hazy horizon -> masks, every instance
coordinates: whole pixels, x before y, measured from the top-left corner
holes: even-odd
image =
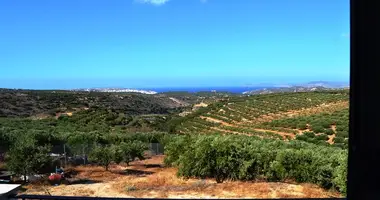
[[[114,88],[137,89],[145,90],[162,89],[184,89],[188,90],[205,88],[206,89],[213,88],[217,89],[228,88],[249,88],[272,87],[301,86],[309,83],[318,82],[326,82],[332,84],[345,85],[349,86],[349,81],[321,80],[311,80],[291,82],[270,82],[266,81],[253,83],[229,85],[227,84],[222,84],[206,85],[202,84],[177,85],[167,85],[153,84],[149,85],[141,86],[135,84],[131,85],[120,83],[116,83],[112,81],[106,80],[98,81],[100,80],[94,80],[87,82],[83,81],[79,84],[79,80],[73,82],[69,81],[65,82],[64,80],[44,80],[38,81],[34,80],[33,83],[27,82],[29,85],[25,84],[25,81],[19,81],[18,84],[9,84],[9,85],[2,83],[0,88],[17,89],[24,89],[41,90],[46,89],[51,90],[56,89],[60,90],[61,89],[65,90],[76,89],[99,88]],[[59,82],[60,87],[55,84],[53,84]]]

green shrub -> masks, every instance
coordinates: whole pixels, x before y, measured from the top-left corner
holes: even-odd
[[[296,138],[298,140],[307,141],[308,137],[305,135],[297,135]]]
[[[311,129],[313,132],[318,133],[323,133],[325,129],[320,125],[314,125],[316,126],[312,126]]]
[[[325,188],[329,188],[334,187],[343,192],[345,185],[341,182],[341,178],[345,176],[343,170],[338,167],[345,164],[337,158],[343,155],[344,150],[336,148],[328,147],[326,142],[311,138],[304,135],[297,136],[297,139],[302,138],[306,138],[317,144],[323,142],[326,144],[322,146],[311,144],[296,140],[285,142],[279,140],[261,139],[245,136],[233,136],[199,135],[188,137],[179,137],[174,141],[168,143],[166,153],[167,157],[166,162],[179,168],[178,175],[188,178],[194,177],[203,178],[215,178],[217,182],[222,182],[225,180],[252,180],[258,177],[265,177],[269,180],[282,181],[282,180],[291,179],[301,182],[306,182],[315,183]],[[178,148],[184,144],[184,148]]]
[[[298,123],[296,127],[298,129],[303,130],[307,129],[306,123],[300,122],[302,123]]]
[[[334,138],[334,143],[344,143],[344,138],[340,137],[338,137],[338,136]]]
[[[328,136],[325,134],[319,134],[321,135],[317,135],[316,138],[317,140],[324,141],[328,140]]]
[[[331,127],[332,122],[331,122],[328,120],[324,121],[321,122],[322,127],[327,129]]]
[[[349,132],[345,131],[338,131],[337,134],[337,136],[344,138],[348,138],[349,136]]]
[[[309,138],[314,138],[315,137],[315,133],[314,132],[306,131],[308,132],[303,132],[303,136],[304,135]]]
[[[339,188],[339,191],[343,193],[344,194],[346,194],[347,190],[347,179],[348,161],[348,155],[347,151],[343,152],[338,155],[338,162],[341,164],[337,166],[334,171],[333,176],[334,177],[332,183],[333,183],[335,187]]]
[[[336,133],[330,128],[327,129],[326,130],[325,128],[324,133],[328,135],[332,135]]]

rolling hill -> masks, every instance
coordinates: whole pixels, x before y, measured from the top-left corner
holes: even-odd
[[[348,90],[327,90],[325,91],[290,93],[279,93],[227,98],[203,108],[198,111],[187,116],[176,126],[176,132],[183,134],[192,134],[196,133],[203,134],[219,133],[226,134],[235,134],[257,136],[265,138],[277,138],[286,140],[295,139],[300,139],[315,143],[328,144],[335,144],[339,146],[346,146],[348,142],[348,105],[349,95]]]
[[[58,113],[73,112],[80,110],[99,107],[112,109],[123,113],[132,115],[147,114],[166,114],[170,113],[174,110],[189,106],[189,103],[182,101],[174,101],[166,95],[154,95],[134,93],[111,93],[95,92],[75,91],[49,90],[51,91],[31,90],[18,90],[0,89],[0,117],[28,117],[36,115],[46,115],[54,116]]]

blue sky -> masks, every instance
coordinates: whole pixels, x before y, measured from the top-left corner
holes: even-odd
[[[231,86],[252,85],[265,82],[282,83],[303,82],[319,80],[338,81],[347,81],[349,77],[349,0],[343,0],[113,0],[0,0],[0,87],[21,88],[66,88],[115,86],[120,87],[170,87]]]

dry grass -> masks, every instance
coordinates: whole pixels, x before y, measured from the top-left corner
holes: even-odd
[[[78,173],[75,178],[82,178],[99,181],[99,183],[87,184],[78,184],[54,186],[40,185],[28,185],[26,193],[31,194],[48,194],[47,191],[52,195],[75,196],[108,197],[131,197],[154,198],[276,198],[297,197],[301,198],[324,197],[339,197],[339,194],[327,191],[313,185],[309,184],[279,183],[255,182],[228,181],[221,184],[216,184],[214,180],[210,179],[203,180],[195,179],[183,179],[176,176],[177,168],[163,168],[158,166],[163,162],[163,156],[155,156],[150,159],[143,161],[132,162],[132,166],[116,165],[111,167],[110,171],[105,171],[104,168],[95,166],[77,167],[75,169]],[[141,175],[127,174],[120,173],[126,170],[145,172]]]

